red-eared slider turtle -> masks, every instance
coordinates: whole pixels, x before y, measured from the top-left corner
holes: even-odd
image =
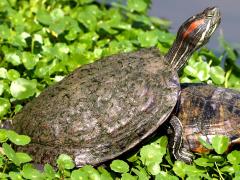
[[[172,147],[173,153],[177,159],[182,160],[188,163],[192,162],[192,155],[188,151],[200,153],[208,152],[209,150],[204,147],[199,141],[199,137],[211,144],[212,137],[216,135],[224,135],[230,138],[230,142],[229,147],[240,143],[240,95],[239,91],[234,90],[220,87],[216,87],[212,85],[200,84],[182,84],[181,96],[178,107],[177,114],[178,119],[176,117],[171,123],[176,134],[174,132],[170,137],[170,147]],[[179,118],[180,122],[176,122]]]
[[[167,120],[174,108],[177,102],[180,90],[179,80],[177,72],[185,63],[194,51],[206,43],[220,22],[220,17],[219,8],[206,8],[204,11],[188,19],[179,29],[176,40],[165,57],[161,56],[157,50],[151,49],[143,49],[139,51],[124,54],[120,54],[105,58],[88,65],[82,66],[69,75],[60,82],[48,88],[24,107],[22,111],[15,116],[13,120],[13,127],[18,133],[27,135],[31,137],[32,141],[28,146],[20,148],[17,150],[27,152],[32,155],[36,163],[54,163],[58,155],[62,153],[68,154],[72,156],[77,167],[86,164],[96,165],[114,158],[131,149],[152,134],[163,122]]]

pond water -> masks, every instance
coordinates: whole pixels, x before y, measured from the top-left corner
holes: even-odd
[[[219,48],[218,43],[218,38],[221,32],[222,32],[226,40],[232,44],[239,47],[240,41],[240,1],[238,0],[191,0],[152,0],[152,6],[150,12],[149,10],[149,15],[169,19],[172,23],[170,31],[176,33],[176,32],[183,21],[184,21],[189,17],[201,11],[207,7],[212,6],[216,6],[220,8],[222,16],[222,20],[221,24],[211,40],[210,41],[207,46],[214,49],[216,52]]]

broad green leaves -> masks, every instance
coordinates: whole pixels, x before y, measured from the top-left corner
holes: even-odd
[[[72,169],[74,166],[74,164],[70,156],[69,156],[65,154],[61,154],[58,159],[57,162],[58,166],[63,169]]]
[[[11,142],[12,142],[17,145],[24,145],[29,144],[30,140],[30,139],[29,137],[24,135],[20,135],[13,131],[9,130],[7,132],[7,136]]]
[[[0,117],[2,117],[7,114],[11,106],[11,105],[8,99],[2,98],[0,98]]]
[[[109,9],[102,5],[96,5],[92,0],[54,1],[30,1],[30,2],[10,0],[11,1],[1,0],[0,5],[1,20],[0,31],[0,49],[1,53],[0,70],[0,119],[9,119],[14,113],[19,112],[27,100],[33,96],[39,94],[43,89],[52,84],[59,81],[70,72],[82,65],[92,63],[96,60],[116,53],[133,51],[143,47],[157,46],[162,54],[166,53],[176,36],[168,32],[170,21],[147,16],[147,11],[150,5],[150,0],[127,0],[126,5],[114,3]],[[203,142],[205,146],[215,151],[218,155],[205,154],[197,158],[191,166],[178,161],[172,163],[167,148],[167,137],[162,137],[156,141],[142,147],[139,152],[127,160],[114,160],[109,167],[96,169],[91,166],[86,166],[82,168],[73,170],[74,163],[70,156],[63,154],[56,160],[57,172],[51,165],[45,165],[42,173],[28,164],[32,160],[30,156],[22,152],[15,152],[13,147],[17,145],[23,146],[29,143],[30,138],[24,135],[20,135],[12,131],[0,130],[0,141],[2,145],[2,150],[0,156],[0,169],[6,167],[4,172],[0,173],[0,178],[23,179],[107,179],[120,179],[124,180],[139,179],[174,179],[181,178],[196,179],[203,178],[207,179],[223,177],[227,179],[238,178],[240,170],[239,151],[233,151],[226,157],[225,152],[228,146],[229,141],[226,137],[220,136],[213,138],[211,144]],[[211,51],[204,49],[194,53],[181,74],[181,82],[203,82],[233,88],[240,89],[239,65],[237,64],[238,54],[234,48],[222,39],[220,40],[224,50],[216,55]],[[14,146],[9,145],[9,142],[14,143]]]
[[[34,95],[37,89],[36,90],[37,86],[37,82],[34,80],[28,80],[23,78],[19,78],[13,81],[12,82],[10,88],[11,93],[14,98],[19,99],[24,99],[30,97]]]
[[[219,154],[223,154],[227,149],[229,145],[229,138],[225,136],[221,135],[217,136],[214,136],[212,139],[212,145],[215,151]]]
[[[123,173],[127,173],[129,170],[129,165],[125,162],[121,160],[114,160],[110,165],[111,169],[116,172]]]
[[[145,12],[147,8],[147,3],[143,0],[127,0],[127,7],[130,9],[128,10],[140,12]]]

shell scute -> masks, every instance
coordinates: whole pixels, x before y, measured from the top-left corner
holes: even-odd
[[[183,87],[181,94],[181,103],[178,116],[182,123],[183,127],[183,139],[185,148],[195,152],[201,153],[206,151],[199,142],[198,137],[205,138],[211,143],[211,138],[215,135],[223,135],[228,136],[231,140],[230,145],[237,142],[240,136],[240,93],[237,91],[229,89],[219,87],[215,87],[211,85],[204,85],[202,84],[198,85],[190,85],[186,87]]]

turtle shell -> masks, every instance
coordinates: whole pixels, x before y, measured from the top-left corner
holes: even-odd
[[[25,134],[31,137],[32,141],[28,146],[19,147],[18,150],[30,153],[33,157],[36,163],[52,163],[53,165],[59,154],[63,153],[71,155],[75,161],[76,166],[81,166],[87,164],[97,165],[108,160],[115,158],[138,144],[144,139],[152,134],[168,117],[171,113],[178,99],[180,88],[177,72],[174,71],[156,49],[142,49],[140,51],[115,55],[100,60],[88,65],[83,66],[77,69],[58,83],[48,88],[37,97],[27,104],[20,113],[16,114],[13,120],[13,127],[18,133]]]
[[[210,151],[208,149],[204,148],[199,141],[199,137],[211,144],[212,137],[215,135],[223,135],[228,136],[231,142],[229,147],[234,144],[238,144],[240,141],[240,94],[238,91],[210,85],[199,84],[197,85],[191,84],[182,88],[181,95],[181,102],[179,108],[178,116],[182,123],[183,127],[183,144],[185,148],[194,152],[201,153]]]

